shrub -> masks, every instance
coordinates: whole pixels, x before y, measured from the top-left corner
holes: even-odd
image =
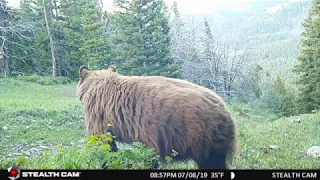
[[[45,76],[34,75],[31,75],[27,76],[20,76],[16,78],[16,79],[27,82],[31,82],[43,85],[49,85],[66,84],[71,83],[71,79],[70,79],[67,77],[63,77],[59,76],[55,77]]]
[[[145,146],[144,144],[137,142],[132,143],[132,148],[128,149],[120,149],[116,152],[111,152],[111,148],[109,144],[112,140],[113,136],[107,134],[103,135],[95,136],[90,136],[85,144],[76,146],[68,147],[60,145],[57,148],[57,152],[52,154],[52,152],[46,151],[43,154],[43,156],[27,159],[23,157],[20,157],[12,162],[2,162],[0,165],[1,168],[8,168],[9,164],[18,166],[26,169],[30,168],[35,169],[101,169],[101,165],[105,162],[109,169],[148,169],[152,168],[154,163],[162,164],[159,160],[159,156],[155,156],[154,150]],[[173,159],[169,156],[168,156],[164,158],[169,162]],[[175,156],[178,153],[174,152],[171,156]]]
[[[270,116],[270,119],[276,119],[282,116],[289,116],[297,114],[297,110],[295,106],[296,96],[295,92],[293,87],[289,87],[287,83],[282,79],[278,75],[273,79],[267,71],[265,78],[264,76],[259,83],[261,93],[260,97],[255,100],[256,101],[251,102],[251,106],[260,113],[265,115]]]

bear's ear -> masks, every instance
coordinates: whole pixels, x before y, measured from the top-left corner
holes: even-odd
[[[82,65],[79,69],[79,74],[80,78],[83,78],[88,72],[88,68],[84,65]]]
[[[108,67],[107,70],[109,70],[113,72],[117,72],[117,70],[115,66],[112,65]]]

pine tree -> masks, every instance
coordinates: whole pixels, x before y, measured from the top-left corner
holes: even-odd
[[[91,68],[100,68],[98,69],[104,68],[109,64],[108,60],[110,57],[108,40],[106,34],[106,30],[104,25],[102,8],[102,4],[97,0],[92,0],[83,11],[82,24],[84,32],[83,36],[84,40],[83,45],[79,49],[82,53],[81,59],[86,59]]]
[[[187,59],[188,40],[187,42],[186,38],[185,24],[183,21],[180,13],[178,10],[178,6],[176,2],[174,0],[174,3],[172,7],[172,15],[170,12],[170,22],[169,20],[170,28],[170,33],[169,31],[170,38],[171,50],[173,58],[177,60],[184,61]]]
[[[209,81],[207,85],[209,87],[216,90],[217,91],[229,91],[231,90],[231,86],[225,82],[225,79],[229,76],[227,73],[223,74],[223,71],[228,68],[226,63],[224,68],[222,65],[222,61],[223,61],[227,60],[223,58],[222,50],[228,50],[226,49],[222,49],[226,47],[218,47],[218,44],[214,40],[213,34],[207,19],[204,19],[204,35],[202,39],[203,54],[202,61],[207,65],[204,69],[204,71],[209,73],[208,77],[206,77]]]
[[[133,75],[158,75],[177,78],[181,76],[182,72],[180,66],[182,62],[173,60],[170,50],[169,26],[166,8],[164,4],[163,0],[131,0],[133,1],[116,0],[114,5],[121,10],[114,13],[113,20],[112,22],[117,31],[113,41],[117,44],[116,58],[117,62],[121,64],[121,68],[126,74]]]
[[[299,100],[301,113],[305,113],[315,109],[320,109],[320,47],[320,0],[312,0],[312,6],[309,12],[309,18],[303,23],[304,31],[301,35],[301,46],[300,53],[298,59],[300,64],[295,67],[295,71],[301,76],[298,82],[302,87],[300,90]]]
[[[66,40],[68,56],[71,65],[73,76],[77,76],[77,71],[80,65],[86,64],[91,69],[99,69],[104,68],[110,64],[109,62],[110,48],[108,39],[106,35],[106,30],[104,22],[105,20],[105,15],[102,11],[102,3],[98,0],[62,0],[63,7],[62,12],[65,17],[64,27],[64,35],[66,36]]]

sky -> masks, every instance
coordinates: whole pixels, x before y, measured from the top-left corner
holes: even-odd
[[[256,0],[164,0],[169,8],[170,7],[171,7],[174,1],[176,1],[178,5],[178,8],[181,14],[188,14],[207,13],[213,13],[222,8],[228,8],[228,9],[232,8],[244,10],[248,8],[249,8],[250,1],[251,2]],[[113,0],[102,0],[103,3],[106,10],[111,11],[113,10],[113,3],[112,5]],[[18,6],[20,1],[21,0],[8,0],[9,5],[12,6]]]
[[[214,14],[218,11],[222,9],[226,10],[227,9],[228,11],[239,10],[244,11],[249,10],[250,6],[251,3],[255,1],[271,1],[269,0],[164,0],[169,8],[170,7],[171,7],[174,1],[176,1],[178,5],[178,9],[181,14]],[[102,0],[102,1],[104,5],[104,9],[110,12],[114,9],[113,6],[113,0]],[[12,6],[18,6],[20,1],[21,0],[8,0],[9,5]],[[305,0],[287,0],[290,1],[307,1]],[[274,0],[272,1],[276,1],[278,0]]]
[[[244,10],[248,8],[249,8],[250,1],[251,2],[256,0],[164,0],[169,8],[170,7],[171,7],[174,1],[176,1],[178,5],[179,12],[182,14],[212,13],[216,12],[218,9],[225,8],[234,8]],[[112,10],[112,0],[102,0],[107,11],[108,10]],[[237,4],[237,6],[234,5]]]

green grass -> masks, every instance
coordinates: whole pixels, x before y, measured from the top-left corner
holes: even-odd
[[[84,131],[83,116],[81,108],[76,96],[75,91],[76,83],[65,85],[45,86],[34,83],[28,83],[16,80],[8,79],[0,79],[0,136],[2,137],[0,141],[0,157],[5,158],[7,154],[11,155],[11,149],[19,149],[19,153],[25,152],[30,144],[39,144],[50,147],[59,144],[69,144],[78,140],[84,137]]]
[[[285,118],[269,122],[256,122],[253,120],[244,120],[245,122],[239,122],[239,130],[240,152],[235,163],[237,167],[252,169],[273,168],[286,168],[293,169],[300,168],[304,169],[313,168],[320,168],[320,159],[311,158],[305,152],[312,146],[319,145],[320,139],[319,133],[320,131],[320,114],[308,114],[295,117]],[[300,119],[300,123],[292,122],[289,121],[295,119]],[[279,147],[275,149],[270,148],[270,145],[276,145]]]
[[[0,111],[14,112],[15,113],[20,111],[25,112],[33,112],[37,110],[41,111],[46,111],[50,112],[68,110],[71,106],[80,105],[76,97],[75,86],[76,88],[76,83],[72,83],[67,85],[63,85],[45,86],[38,84],[9,79],[5,79],[1,78],[0,81]]]
[[[76,82],[64,85],[51,85],[47,86],[39,84],[10,79],[2,79],[0,81],[0,137],[0,167],[6,168],[8,162],[14,161],[19,164],[21,164],[26,168],[88,168],[97,168],[100,162],[98,158],[90,165],[89,161],[92,157],[99,157],[95,151],[89,149],[84,145],[85,131],[83,113],[79,102],[76,96]],[[306,150],[314,145],[319,145],[320,141],[320,113],[302,115],[294,117],[284,118],[273,121],[266,121],[266,118],[256,114],[246,105],[230,105],[229,107],[238,123],[239,145],[239,150],[233,166],[240,169],[299,168],[320,168],[320,159],[315,159],[310,157],[306,154]],[[114,160],[113,167],[121,168],[130,168],[131,159],[136,159],[143,158],[139,155],[146,153],[142,157],[147,157],[152,153],[143,150],[139,151],[135,149],[130,151],[126,150],[120,151],[120,155],[111,156],[121,158],[121,162]],[[195,163],[191,160],[185,162],[171,163],[165,168],[174,169],[185,169],[196,168]],[[290,123],[294,119],[300,119],[300,123]],[[278,149],[273,149],[268,146],[277,145]],[[135,161],[137,167],[143,167],[144,165],[139,164]],[[60,148],[55,148],[58,144]],[[126,164],[121,166],[118,164]]]

